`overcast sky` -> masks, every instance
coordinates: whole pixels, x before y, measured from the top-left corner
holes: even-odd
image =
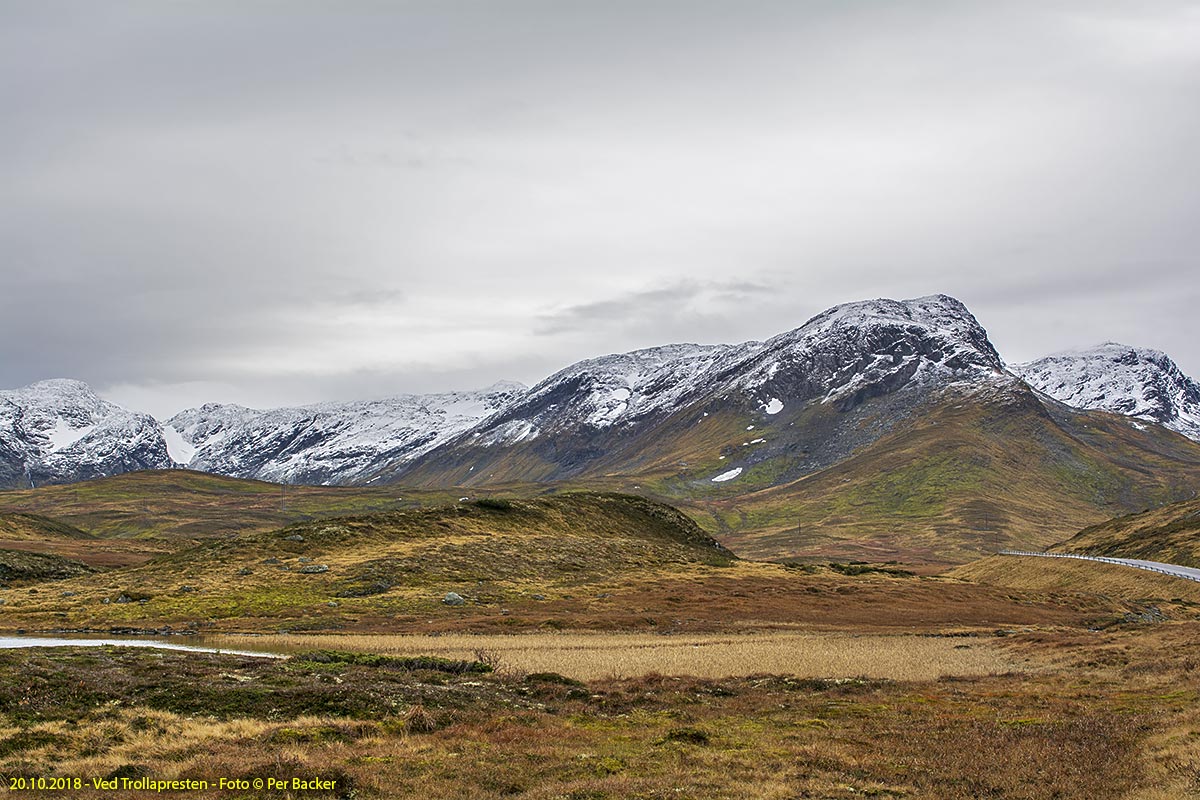
[[[732,342],[769,337],[841,301],[949,292],[967,303],[1011,363],[1109,339],[1162,349],[1200,377],[1200,5],[1195,2],[941,2],[558,0],[250,2],[0,0],[0,388],[63,375],[86,380],[112,400],[162,416],[207,401],[276,405],[478,387],[506,378],[532,383],[579,358],[678,341]]]

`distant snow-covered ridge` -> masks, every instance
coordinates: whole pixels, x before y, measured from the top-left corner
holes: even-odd
[[[1108,342],[1088,349],[1059,353],[1031,362],[1013,365],[1011,369],[1037,390],[1075,408],[1105,410],[1162,425],[1200,442],[1200,385],[1183,373],[1169,357],[1160,351]]]
[[[1166,426],[1200,442],[1200,388],[1163,353],[1111,343],[1006,368],[982,327],[960,301],[942,294],[905,301],[875,300],[840,305],[766,341],[727,345],[676,344],[582,360],[530,387],[502,382],[481,390],[263,410],[213,403],[181,412],[163,423],[105,401],[79,380],[51,380],[0,393],[0,486],[12,487],[67,482],[140,469],[179,466],[233,476],[294,483],[343,484],[379,481],[453,450],[462,463],[472,464],[482,451],[549,443],[557,458],[588,459],[606,449],[616,436],[658,425],[682,409],[726,408],[730,402],[770,417],[788,418],[807,402],[847,412],[874,398],[914,388],[922,392],[941,386],[965,387],[980,396],[1017,375],[1038,391],[1076,408],[1106,410]]]
[[[421,395],[402,395],[381,400],[320,404],[302,407],[255,410],[236,405],[209,404],[182,412],[168,420],[164,430],[182,444],[189,468],[229,475],[287,483],[338,484],[365,482],[380,468],[419,457],[446,440],[472,427],[527,391],[521,383],[501,382],[480,391]]]
[[[841,305],[816,316],[801,327],[760,342],[726,345],[677,344],[583,360],[548,377],[472,433],[476,444],[487,446],[511,445],[564,431],[628,427],[663,417],[686,404],[708,396],[741,395],[770,415],[779,413],[787,402],[820,398],[840,406],[853,406],[869,395],[886,393],[912,382],[1002,374],[1004,366],[983,329],[962,303],[943,294],[906,301],[877,300]]]
[[[55,379],[38,382],[19,389],[0,391],[0,486],[32,486],[81,480],[141,469],[167,468],[173,465],[159,424],[151,415],[132,412],[100,398],[85,384],[77,380]]]

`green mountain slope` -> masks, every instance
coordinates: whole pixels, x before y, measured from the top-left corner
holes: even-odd
[[[1191,496],[1200,479],[1200,445],[1160,427],[1131,425],[1126,418],[1101,412],[1080,413],[1042,400],[1022,385],[986,396],[946,396],[925,406],[914,418],[837,464],[802,478],[739,494],[732,481],[701,496],[684,497],[680,477],[657,484],[734,550],[745,557],[922,561],[958,563],[1007,547],[1046,547],[1087,525],[1126,511]],[[770,474],[771,462],[764,462],[749,474]]]
[[[548,481],[564,470],[554,453],[591,453],[586,463],[575,464],[565,485],[639,492],[680,506],[739,555],[752,558],[960,563],[1006,547],[1046,547],[1091,524],[1118,514],[1191,496],[1200,479],[1200,444],[1170,431],[1104,412],[1080,412],[1040,396],[1016,378],[997,378],[942,387],[911,386],[838,406],[819,399],[790,405],[776,415],[737,395],[685,406],[655,425],[599,431],[571,431],[545,440],[495,448],[464,440],[410,469],[402,478],[429,487],[458,482],[478,487]]]

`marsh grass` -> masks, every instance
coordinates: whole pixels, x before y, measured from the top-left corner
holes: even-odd
[[[906,635],[859,635],[839,633],[775,633],[734,635],[679,635],[566,633],[511,635],[313,635],[205,636],[205,644],[236,649],[250,644],[256,649],[287,653],[315,650],[353,651],[397,657],[432,656],[474,662],[483,651],[498,669],[526,673],[553,672],[579,680],[640,677],[651,673],[717,678],[768,673],[813,678],[860,677],[895,680],[933,680],[943,676],[974,676],[1028,670],[1028,666],[983,638],[952,638]]]
[[[407,672],[368,658],[340,657],[324,663],[111,648],[0,653],[0,682],[19,691],[0,697],[0,774],[141,775],[163,778],[320,776],[339,780],[338,790],[304,797],[557,798],[711,798],[716,800],[879,797],[942,800],[1162,800],[1195,796],[1200,686],[1200,623],[1184,622],[1098,632],[1078,629],[1032,630],[998,638],[883,636],[767,637],[812,645],[812,641],[949,645],[951,654],[996,648],[1039,666],[1026,672],[923,680],[834,680],[764,675],[718,679],[658,674],[583,682],[558,674]],[[698,637],[615,637],[566,635],[545,638],[600,647],[613,638],[634,652],[677,641],[688,646]],[[226,708],[197,708],[192,698],[206,684],[242,701]],[[475,649],[485,637],[429,637]],[[725,636],[707,642],[749,645],[756,637]],[[212,791],[188,796],[228,799],[234,795]],[[338,637],[343,653],[353,637]]]

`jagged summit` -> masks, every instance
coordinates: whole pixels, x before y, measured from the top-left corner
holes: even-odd
[[[70,379],[53,379],[40,381],[18,389],[0,391],[0,486],[24,486],[80,480],[140,469],[168,467],[172,465],[157,422],[150,415],[131,412],[102,399],[86,383]]]
[[[1161,351],[1113,342],[1107,342],[1089,348],[1058,353],[1028,363],[1012,365],[1011,369],[1039,391],[1075,408],[1104,410],[1158,423],[1193,439],[1200,440],[1200,385],[1183,373],[1171,358]]]
[[[883,298],[845,303],[834,306],[816,315],[799,327],[812,330],[837,326],[843,327],[861,324],[866,321],[912,322],[918,324],[950,330],[968,331],[980,326],[965,304],[953,297],[945,294],[935,294],[902,301]]]
[[[771,341],[799,337],[812,344],[833,336],[851,336],[864,347],[880,344],[880,331],[892,336],[905,332],[916,336],[936,337],[944,346],[942,354],[950,358],[959,353],[967,355],[966,363],[974,363],[993,369],[999,369],[1002,363],[985,330],[962,302],[946,294],[937,294],[904,301],[880,299],[838,305],[814,317],[796,330],[774,337]]]
[[[944,294],[901,301],[881,299],[839,305],[812,318],[801,327],[770,338],[753,357],[754,365],[738,383],[752,390],[775,381],[784,384],[777,389],[805,398],[824,392],[829,400],[853,406],[868,397],[891,392],[913,381],[922,382],[998,373],[1003,363],[981,325],[960,301]]]

